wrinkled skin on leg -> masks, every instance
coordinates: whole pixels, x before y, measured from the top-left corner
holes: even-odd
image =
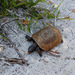
[[[39,47],[37,47],[36,50],[40,57],[42,56],[42,52],[43,50]]]

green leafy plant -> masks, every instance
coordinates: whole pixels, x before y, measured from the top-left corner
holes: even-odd
[[[21,2],[17,2],[20,0],[2,0],[3,1],[0,0],[0,6],[1,4],[0,9],[0,15],[2,16],[6,16],[4,15],[8,16],[6,15],[11,16],[13,16],[11,14],[7,14],[8,11],[6,10],[9,9],[17,8],[21,7],[25,9],[26,9],[26,11],[24,17],[26,18],[27,24],[27,28],[30,33],[31,29],[30,25],[32,22],[34,18],[36,21],[35,25],[33,26],[35,27],[37,23],[37,20],[41,19],[46,16],[48,20],[49,19],[52,18],[50,19],[55,18],[54,12],[55,13],[56,12],[58,8],[64,0],[63,0],[53,12],[54,13],[51,13],[45,9],[42,11],[44,11],[43,15],[41,12],[41,10],[40,12],[37,8],[33,7],[38,4],[40,2],[47,2],[44,0],[34,0],[36,1],[30,0],[21,0],[19,1]],[[25,26],[22,24],[20,19],[15,20],[17,23],[19,28],[23,30],[24,32],[25,30]],[[30,16],[31,20],[30,18],[30,23],[28,23],[27,15],[28,16]],[[56,16],[57,18],[60,12],[60,10],[59,10]],[[14,17],[17,18],[16,14],[14,14]],[[43,24],[45,24],[44,21]],[[37,9],[37,10],[36,11],[36,9]]]
[[[7,9],[9,9],[15,5],[16,5],[16,1],[14,0],[0,0],[0,6],[1,4],[0,9],[0,15],[5,16],[6,12],[7,14]]]
[[[60,4],[58,6],[53,12],[52,15],[55,13],[64,0],[62,0]]]

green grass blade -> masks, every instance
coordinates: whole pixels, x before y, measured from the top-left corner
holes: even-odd
[[[27,24],[28,29],[29,33],[31,33],[31,29],[29,24]]]
[[[56,16],[56,18],[59,16],[60,10],[59,10]]]
[[[62,1],[58,6],[53,12],[52,15],[53,15],[62,3],[64,0],[62,0]]]
[[[31,29],[29,24],[28,21],[27,17],[25,17],[27,22],[27,26],[29,33],[31,33]]]

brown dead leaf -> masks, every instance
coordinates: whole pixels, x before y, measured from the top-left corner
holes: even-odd
[[[5,22],[7,20],[3,18],[2,21]]]
[[[50,25],[50,23],[48,22],[45,23],[48,25]]]
[[[52,1],[50,1],[48,2],[52,4]]]
[[[75,13],[75,9],[73,9],[72,12]]]
[[[28,25],[26,24],[30,24],[30,21],[26,20],[22,20],[21,24]]]
[[[71,18],[69,17],[65,17],[65,19],[67,18]]]

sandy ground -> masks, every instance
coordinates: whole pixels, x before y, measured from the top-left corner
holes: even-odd
[[[0,75],[75,75],[75,60],[72,58],[75,58],[75,30],[75,13],[72,12],[72,9],[75,9],[75,0],[64,0],[64,1],[60,7],[59,6],[60,12],[60,17],[64,17],[69,16],[72,18],[74,18],[74,20],[57,20],[56,26],[58,27],[62,35],[63,40],[64,42],[51,50],[60,52],[60,57],[55,57],[51,55],[46,53],[47,52],[43,52],[43,54],[41,58],[36,52],[35,52],[29,55],[27,55],[27,52],[28,48],[32,43],[31,41],[31,43],[26,40],[25,37],[26,34],[31,35],[31,34],[26,31],[24,33],[21,29],[17,30],[18,26],[17,25],[14,21],[7,24],[5,24],[5,30],[9,33],[9,37],[16,45],[20,52],[28,62],[29,65],[28,66],[26,65],[22,65],[24,66],[16,64],[12,66],[13,65],[5,65],[3,64],[5,63],[0,61]],[[4,45],[5,49],[4,50],[0,55],[1,58],[1,54],[9,58],[13,58],[17,57],[18,59],[18,55],[14,49],[6,45],[6,43],[2,42],[0,38],[0,44]],[[53,4],[58,4],[62,1],[60,0],[51,0],[55,3]],[[22,15],[24,12],[25,11],[21,9],[17,10],[19,11],[18,13]],[[44,7],[49,8],[51,7],[48,5],[44,5]],[[9,20],[12,18],[7,18],[5,19]],[[41,21],[37,24],[40,24],[41,26]],[[32,30],[32,34],[34,32],[36,32]],[[15,31],[14,33],[12,30],[12,29]],[[2,23],[1,19],[0,22]],[[10,29],[9,27],[10,25]],[[38,31],[38,28],[37,29]]]

